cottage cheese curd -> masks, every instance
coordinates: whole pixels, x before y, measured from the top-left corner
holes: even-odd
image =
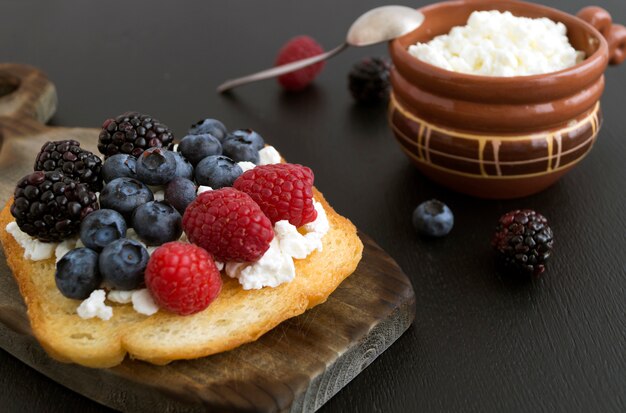
[[[107,321],[113,316],[113,309],[105,304],[106,294],[103,288],[92,292],[89,297],[80,304],[76,310],[79,317],[83,319],[98,318]]]
[[[489,11],[476,11],[471,14],[466,26],[454,27],[449,34],[438,36],[427,43],[418,43],[409,47],[408,52],[418,59],[450,71],[487,76],[524,76],[555,72],[573,66],[583,60],[585,56],[584,52],[576,51],[568,41],[566,25],[546,18],[533,19],[524,17],[517,17],[509,12]]]

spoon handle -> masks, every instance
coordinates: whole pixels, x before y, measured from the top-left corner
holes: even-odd
[[[319,62],[330,58],[344,50],[349,44],[344,43],[322,54],[311,57],[268,69],[239,78],[228,80],[217,87],[217,93],[222,93],[233,88],[249,83],[278,76],[295,71]]]

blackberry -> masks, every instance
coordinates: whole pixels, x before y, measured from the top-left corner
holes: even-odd
[[[22,231],[44,242],[59,242],[75,235],[79,230],[82,219],[90,213],[98,209],[96,194],[90,190],[87,185],[74,180],[57,171],[38,171],[22,178],[18,183],[15,190],[11,213]]]
[[[553,244],[553,233],[544,216],[532,210],[516,210],[503,215],[500,219],[491,243],[498,255],[498,259],[503,268],[515,274],[538,276],[545,271],[545,265],[551,255]]]
[[[98,150],[107,157],[120,153],[130,154],[137,158],[147,149],[153,147],[163,147],[167,149],[172,149],[174,136],[168,127],[150,116],[134,112],[127,112],[112,119],[108,119],[104,121],[99,137]]]
[[[77,180],[88,185],[92,191],[100,191],[102,188],[102,178],[101,174],[102,162],[100,158],[89,151],[85,150],[80,147],[80,143],[74,140],[64,140],[60,141],[51,141],[44,144],[37,156],[34,166],[34,171],[60,171],[67,177]]]
[[[376,57],[371,57],[363,60],[355,64],[349,74],[349,89],[353,97],[358,103],[367,104],[374,104],[386,100],[389,94],[390,84],[389,77],[390,65],[386,60]]]

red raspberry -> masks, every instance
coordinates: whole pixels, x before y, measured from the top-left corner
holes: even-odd
[[[281,220],[288,220],[292,225],[299,227],[316,219],[317,213],[313,204],[313,188],[314,175],[310,168],[295,164],[282,163],[258,166],[242,174],[234,183],[235,188],[248,194],[261,208],[273,224]]]
[[[188,315],[204,310],[218,295],[222,286],[221,276],[210,254],[196,245],[179,242],[169,242],[156,249],[152,255],[145,271],[145,282],[155,301],[159,306],[180,315]]]
[[[244,193],[232,188],[223,189],[205,192],[199,195],[186,209],[183,219],[183,228],[188,237],[189,241],[198,245],[211,253],[218,261],[256,261],[267,251],[274,235],[271,223],[251,197]]]
[[[279,66],[299,60],[315,56],[324,53],[323,49],[315,40],[308,36],[299,36],[292,39],[281,48],[275,62],[275,66]],[[304,68],[278,77],[278,82],[286,89],[292,91],[302,90],[311,83],[324,67],[325,62],[322,61]]]

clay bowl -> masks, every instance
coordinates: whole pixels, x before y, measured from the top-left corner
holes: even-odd
[[[590,151],[597,137],[602,121],[599,101],[604,89],[604,73],[608,63],[619,64],[626,58],[626,27],[611,24],[611,17],[605,10],[595,7],[584,8],[577,17],[551,8],[515,0],[461,0],[439,3],[420,9],[426,17],[424,24],[416,30],[390,43],[390,53],[393,64],[391,75],[392,92],[389,109],[389,123],[402,149],[421,172],[433,180],[457,191],[484,198],[505,199],[527,196],[549,187],[581,161]],[[448,33],[452,27],[465,25],[470,14],[476,10],[510,11],[515,15],[535,18],[546,17],[566,24],[570,42],[576,49],[586,52],[586,59],[573,67],[549,74],[503,78],[462,74],[435,67],[410,55],[406,49],[417,42],[427,42],[435,36]]]

